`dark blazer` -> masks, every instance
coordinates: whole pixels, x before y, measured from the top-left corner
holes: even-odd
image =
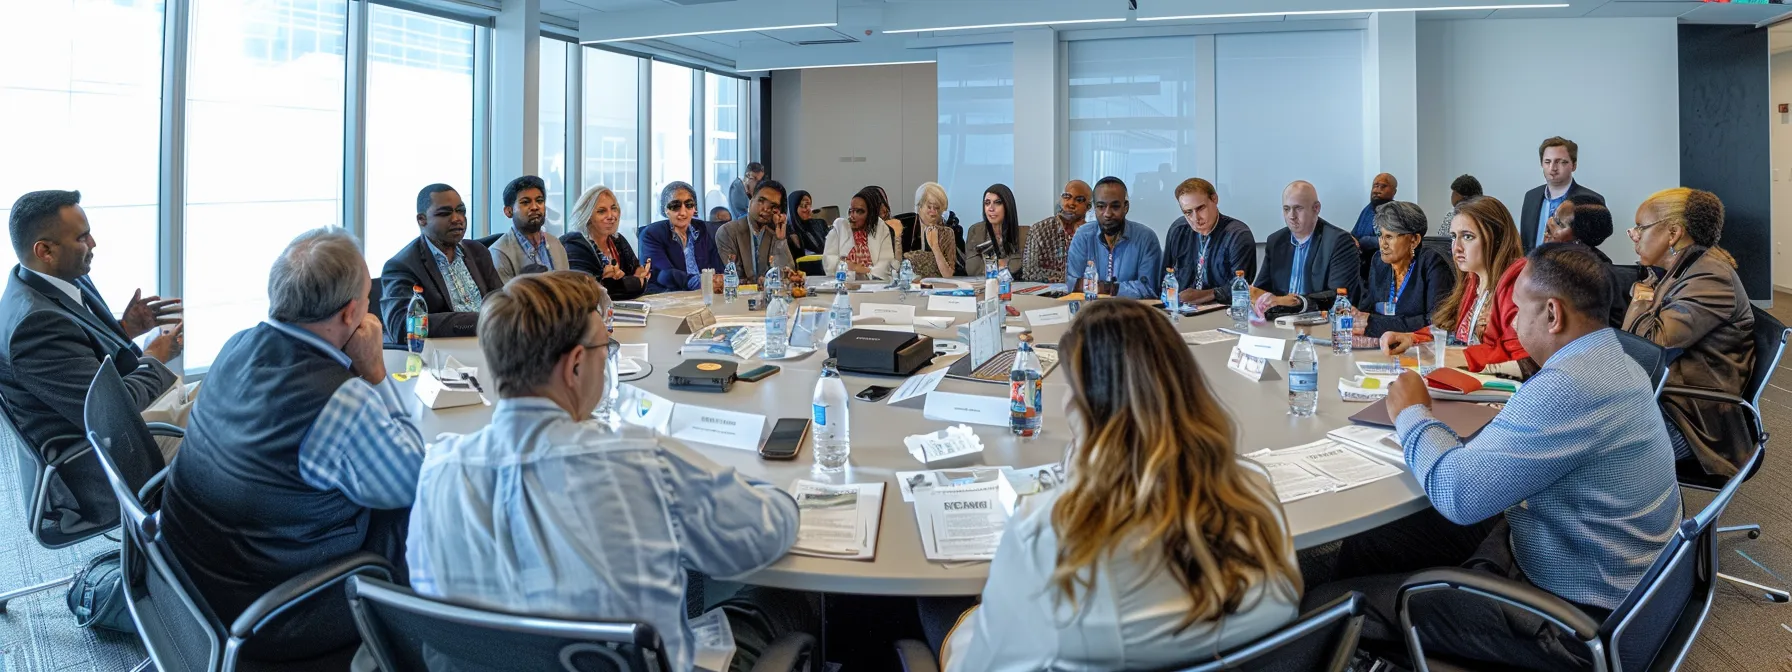
[[[1518,223],[1521,233],[1521,243],[1526,254],[1536,247],[1539,220],[1542,215],[1541,210],[1547,185],[1539,185],[1526,193],[1521,211],[1518,215],[1519,219]],[[1594,191],[1572,181],[1565,198],[1570,198],[1577,195],[1589,194],[1599,199],[1603,205],[1603,197]]]
[[[701,276],[685,273],[684,247],[675,238],[669,220],[660,220],[641,230],[639,237],[642,256],[651,261],[653,271],[645,293],[688,291],[696,289]],[[710,268],[721,274],[722,266],[717,245],[716,227],[695,219],[689,228],[698,234],[694,244],[698,269]]]
[[[142,411],[176,382],[176,376],[160,362],[144,355],[129,339],[91,283],[85,276],[75,283],[91,309],[76,302],[54,285],[20,266],[15,266],[0,301],[0,398],[10,419],[33,450],[50,449],[50,454],[39,453],[45,461],[56,459],[68,444],[44,445],[59,436],[85,436],[83,410],[88,386],[106,357],[110,355],[135,406]],[[117,503],[97,460],[78,459],[63,467],[49,489],[49,516],[57,520],[63,534],[117,523]]]
[[[1434,251],[1420,246],[1416,250],[1405,288],[1401,289],[1392,315],[1382,315],[1377,310],[1377,303],[1388,301],[1393,294],[1395,279],[1392,267],[1380,259],[1378,252],[1373,259],[1366,294],[1352,299],[1353,306],[1363,315],[1367,317],[1364,335],[1377,338],[1386,332],[1417,332],[1431,323],[1431,316],[1437,307],[1454,289],[1456,277],[1453,261]]]
[[[600,260],[600,252],[595,243],[582,232],[572,231],[561,238],[571,269],[591,275],[603,285],[613,301],[635,299],[646,292],[646,283],[634,277],[634,273],[639,269],[640,263],[627,239],[619,234],[612,237],[618,257],[613,260],[624,274],[622,279],[603,279],[602,274],[603,265]]]
[[[1258,273],[1254,234],[1245,223],[1221,214],[1209,241],[1205,268],[1195,268],[1200,258],[1200,238],[1185,218],[1179,217],[1170,225],[1163,257],[1165,265],[1174,269],[1180,290],[1192,289],[1197,278],[1201,279],[1203,288],[1216,290],[1215,302],[1229,305],[1231,300],[1230,284],[1236,271],[1243,270],[1248,281]]]
[[[478,312],[454,312],[447,286],[424,237],[420,236],[411,244],[404,247],[384,265],[381,277],[383,289],[381,303],[386,343],[403,343],[405,338],[405,324],[413,286],[421,285],[429,314],[428,336],[434,339],[475,336]],[[458,246],[458,258],[462,259],[481,294],[488,295],[503,285],[487,249],[473,239],[463,239]]]
[[[1360,297],[1361,279],[1359,268],[1360,257],[1355,240],[1349,233],[1320,218],[1315,229],[1312,247],[1308,253],[1305,297],[1309,310],[1328,309],[1335,299],[1338,287],[1346,289],[1354,305]],[[1294,247],[1290,231],[1284,227],[1268,235],[1263,261],[1253,286],[1280,296],[1287,294],[1291,286],[1290,277],[1294,256]]]

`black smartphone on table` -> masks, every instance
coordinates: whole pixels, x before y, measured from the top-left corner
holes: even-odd
[[[772,365],[763,365],[737,375],[737,379],[748,382],[756,382],[772,375],[780,371],[780,367]]]
[[[895,388],[891,387],[873,385],[865,388],[856,394],[855,398],[863,401],[874,402],[881,401],[891,394]]]
[[[760,458],[770,460],[789,460],[794,459],[807,439],[810,431],[811,420],[807,418],[782,418],[774,426],[770,435],[759,450]]]

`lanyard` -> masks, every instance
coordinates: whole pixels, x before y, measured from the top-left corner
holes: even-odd
[[[1410,282],[1410,277],[1416,265],[1416,257],[1413,262],[1409,264],[1408,268],[1395,287],[1391,287],[1389,293],[1389,305],[1396,305]]]
[[[1116,241],[1112,247],[1108,247],[1107,254],[1107,278],[1111,280],[1116,278],[1114,256],[1119,244],[1125,240]],[[1099,277],[1097,281],[1103,281]]]
[[[1195,284],[1194,289],[1204,289],[1206,274],[1207,276],[1207,253],[1211,239],[1207,236],[1198,234],[1200,241],[1196,270]]]

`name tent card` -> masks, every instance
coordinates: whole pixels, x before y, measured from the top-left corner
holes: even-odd
[[[1053,308],[1030,310],[1023,312],[1030,325],[1036,327],[1049,325],[1068,324],[1073,316],[1069,305],[1062,305]]]
[[[1282,360],[1287,341],[1282,339],[1262,337],[1246,334],[1240,336],[1237,348],[1247,354],[1267,360]]]
[[[1002,427],[1008,427],[1011,401],[1005,397],[994,397],[957,393],[935,391],[927,394],[923,410],[924,417],[931,420],[958,423],[968,423]]]
[[[1259,381],[1276,379],[1273,368],[1269,367],[1267,359],[1243,352],[1240,347],[1234,347],[1229,354],[1228,369],[1253,381]]]
[[[978,313],[978,305],[975,297],[967,297],[936,295],[930,295],[928,302],[928,310],[938,312]]]
[[[716,324],[716,318],[713,312],[708,308],[703,308],[685,318],[675,333],[680,334],[693,334],[708,326]]]
[[[757,450],[765,419],[763,415],[730,411],[686,404],[681,404],[674,408],[669,422],[670,436],[683,440],[746,450]]]
[[[856,321],[867,318],[881,318],[885,324],[894,325],[910,325],[914,324],[915,306],[911,305],[871,303],[861,304],[861,314],[854,317]]]

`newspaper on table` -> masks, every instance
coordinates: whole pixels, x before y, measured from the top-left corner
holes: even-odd
[[[1364,455],[1347,445],[1328,438],[1301,446],[1275,451],[1265,449],[1246,456],[1264,466],[1269,475],[1280,502],[1286,503],[1320,494],[1344,490],[1400,474],[1403,470]]]
[[[718,607],[686,622],[693,633],[695,648],[692,665],[697,669],[709,672],[725,672],[729,669],[736,650],[736,643],[729,623],[722,608]]]
[[[793,554],[846,559],[874,559],[883,505],[884,482],[835,485],[799,479],[792,484],[790,491],[798,503],[800,522],[797,541],[791,550]]]
[[[998,477],[1006,479],[1018,498],[1056,489],[1066,481],[1064,466],[1060,463],[1050,463],[1031,467],[1020,468],[1007,466],[982,466],[954,469],[943,469],[924,471],[898,471],[895,476],[903,502],[915,502],[915,492],[930,490],[936,487],[995,481]]]
[[[1008,519],[1012,515],[1017,496],[1005,477],[988,481],[937,487],[915,493],[915,513],[925,555],[931,561],[992,560]]]
[[[1327,437],[1365,453],[1390,462],[1398,466],[1405,466],[1404,449],[1399,443],[1394,431],[1386,428],[1352,424],[1328,432]]]

